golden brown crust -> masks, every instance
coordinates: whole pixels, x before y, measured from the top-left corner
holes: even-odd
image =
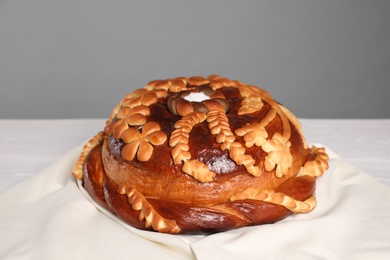
[[[74,177],[84,179],[84,185],[93,198],[131,225],[141,229],[170,233],[195,233],[223,231],[243,226],[275,222],[291,214],[311,211],[316,205],[314,194],[316,177],[321,176],[328,167],[328,157],[323,148],[307,148],[298,119],[289,111],[273,100],[267,92],[256,87],[215,75],[206,78],[196,77],[150,81],[145,87],[127,95],[114,109],[102,133],[86,145],[75,168]],[[202,100],[190,100],[198,93]]]

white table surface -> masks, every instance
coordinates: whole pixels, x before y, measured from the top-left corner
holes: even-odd
[[[55,120],[8,120],[0,119],[0,192],[32,175],[45,167],[71,149],[83,143],[104,127],[106,119],[77,119]],[[328,147],[345,160],[357,166],[390,188],[390,119],[300,119],[308,143],[320,143]]]

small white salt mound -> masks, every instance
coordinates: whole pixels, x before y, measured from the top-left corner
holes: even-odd
[[[225,156],[220,156],[222,157],[217,158],[207,163],[208,168],[212,171],[218,174],[228,173],[235,169],[236,165],[233,161]]]
[[[205,100],[209,100],[211,98],[202,92],[196,93],[197,92],[193,92],[183,98],[186,100],[192,102],[201,102]]]

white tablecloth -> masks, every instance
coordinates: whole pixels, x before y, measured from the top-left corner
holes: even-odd
[[[312,213],[291,217],[277,224],[245,228],[205,237],[193,236],[174,236],[138,231],[122,225],[115,225],[111,219],[97,210],[81,194],[68,174],[84,142],[103,127],[105,120],[89,120],[0,120],[0,257],[12,259],[29,258],[37,259],[64,258],[118,258],[135,256],[143,258],[193,258],[206,259],[210,257],[228,259],[244,258],[275,259],[288,258],[311,259],[319,257],[337,259],[353,258],[370,259],[390,256],[390,120],[333,120],[301,119],[308,143],[321,143],[334,152],[331,162],[331,168],[319,181],[316,194],[320,204]]]

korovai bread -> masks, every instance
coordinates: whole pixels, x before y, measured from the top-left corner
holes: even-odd
[[[121,102],[115,107],[104,128],[86,144],[72,172],[74,177],[82,181],[84,187],[96,202],[135,228],[174,234],[183,233],[195,234],[219,232],[246,226],[274,223],[294,214],[310,212],[316,206],[315,189],[316,178],[322,175],[328,167],[328,156],[323,147],[307,146],[299,120],[286,108],[274,100],[267,91],[254,86],[214,75],[205,78],[200,76],[155,80],[125,96]]]

